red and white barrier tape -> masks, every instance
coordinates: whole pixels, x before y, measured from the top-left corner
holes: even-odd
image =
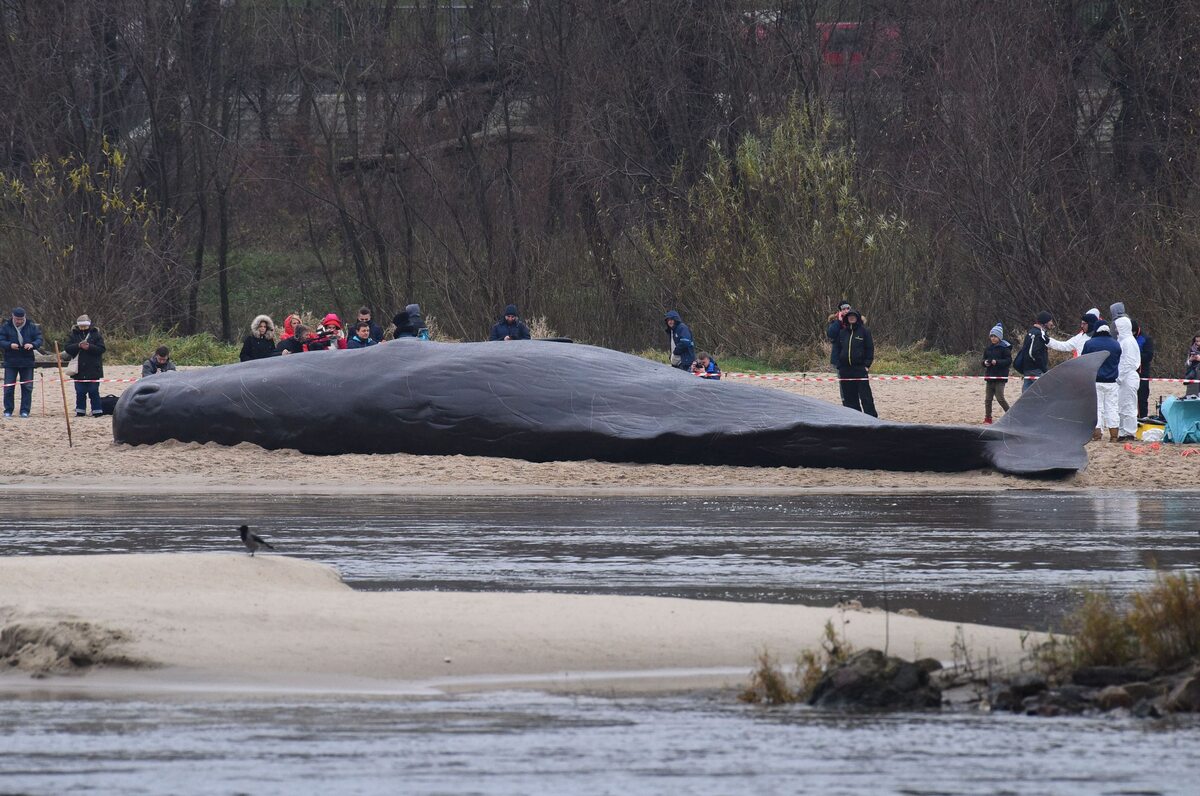
[[[1034,376],[1025,376],[999,377],[956,375],[885,375],[849,378],[809,376],[792,376],[764,373],[721,372],[721,378],[729,378],[800,383],[878,381],[986,381],[990,380],[1007,381],[1015,378],[1034,380],[1040,377]],[[61,380],[65,383],[134,383],[145,377],[123,378],[78,379],[66,377]],[[1200,384],[1200,379],[1152,378],[1140,381],[1167,383]],[[33,383],[33,379],[1,384],[4,388]],[[698,372],[693,375],[704,378],[706,374]]]
[[[850,378],[809,376],[797,377],[772,374],[763,374],[732,372],[723,372],[722,377],[730,378],[791,382],[796,383],[859,381],[951,381],[964,380],[969,381],[988,380],[1007,381],[1011,378],[1034,380],[1040,377],[1034,376],[990,377],[986,376],[946,375],[886,375]],[[1200,383],[1200,379],[1145,378],[1140,381],[1186,384]]]

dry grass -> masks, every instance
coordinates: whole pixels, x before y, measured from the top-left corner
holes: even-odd
[[[1128,663],[1137,656],[1137,645],[1127,615],[1122,613],[1109,595],[1098,593],[1087,593],[1082,604],[1070,617],[1067,627],[1072,636],[1070,646],[1071,662],[1076,666],[1119,665]]]
[[[751,675],[751,683],[738,695],[741,701],[755,704],[778,705],[807,701],[824,675],[832,669],[846,661],[855,650],[843,639],[839,639],[832,622],[827,622],[824,629],[824,635],[818,650],[804,650],[798,658],[794,686],[789,681],[788,675],[784,673],[775,659],[765,650],[758,655],[758,663]]]
[[[1138,662],[1169,670],[1200,659],[1200,577],[1186,572],[1160,573],[1152,586],[1131,596],[1127,607],[1118,604],[1108,595],[1093,593],[1086,594],[1083,603],[1068,619],[1067,626],[1070,635],[1064,638],[1053,638],[1039,647],[1036,656],[1043,670],[1050,676],[1064,676],[1074,669],[1087,666],[1118,666]]]
[[[755,704],[778,705],[788,704],[797,701],[797,693],[789,684],[787,675],[781,670],[777,661],[765,650],[759,654],[757,665],[751,674],[750,684],[739,694],[739,701]]]
[[[1167,575],[1159,573],[1154,585],[1144,592],[1133,595],[1131,608],[1127,615],[1128,622],[1137,639],[1142,657],[1162,668],[1171,668],[1200,657],[1200,577],[1181,572]]]

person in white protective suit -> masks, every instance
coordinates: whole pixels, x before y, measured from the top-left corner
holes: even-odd
[[[1118,318],[1113,322],[1117,331],[1117,339],[1121,349],[1118,377],[1119,426],[1120,430],[1118,441],[1134,440],[1137,429],[1137,394],[1140,383],[1140,376],[1138,370],[1141,366],[1140,348],[1132,332],[1132,322],[1128,316]]]

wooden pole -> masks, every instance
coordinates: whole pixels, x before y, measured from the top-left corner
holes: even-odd
[[[58,370],[60,377],[60,385],[63,403],[65,421],[68,435],[69,447],[73,447],[73,443],[67,399],[65,389],[65,374],[62,366],[58,343],[56,340],[55,345],[56,361]]]
[[[46,416],[45,391],[44,377],[45,369],[39,369],[40,385],[39,394],[40,392],[41,414],[42,418]]]

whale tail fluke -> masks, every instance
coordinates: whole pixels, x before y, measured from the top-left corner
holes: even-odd
[[[999,438],[988,442],[986,452],[996,469],[1006,473],[1024,475],[1066,476],[1086,468],[1088,459],[1085,445],[1091,440],[1097,414],[1095,376],[1108,352],[1094,352],[1058,365],[1036,381],[992,428],[1000,433]]]

